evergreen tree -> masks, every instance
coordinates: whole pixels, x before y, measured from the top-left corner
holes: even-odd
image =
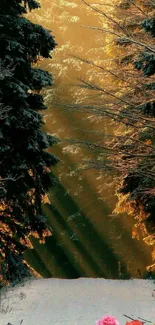
[[[43,121],[42,114],[38,111],[46,109],[41,92],[42,87],[52,85],[52,78],[49,73],[40,69],[35,67],[38,57],[51,58],[50,52],[55,48],[56,44],[54,39],[50,32],[39,25],[31,23],[24,14],[29,10],[35,9],[39,7],[39,3],[34,0],[0,0],[0,48],[1,68],[10,72],[4,74],[0,80],[0,127],[0,178],[1,182],[0,211],[0,269],[5,280],[19,280],[28,274],[26,265],[23,260],[23,254],[29,244],[28,236],[32,233],[37,233],[41,239],[47,231],[47,226],[46,217],[43,212],[42,205],[42,201],[44,196],[50,187],[54,185],[54,181],[50,174],[50,167],[55,165],[58,161],[57,157],[47,151],[49,147],[54,145],[58,140],[54,137],[42,131]]]

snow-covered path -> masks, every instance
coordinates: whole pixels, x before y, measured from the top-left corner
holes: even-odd
[[[119,320],[120,325],[124,325],[128,319],[122,315],[125,314],[135,319],[139,317],[143,318],[155,325],[155,285],[153,281],[145,280],[112,280],[85,278],[74,279],[76,280],[58,279],[38,279],[21,286],[9,290],[6,296],[1,300],[0,325],[6,325],[9,323],[12,325],[19,325],[22,320],[22,325],[94,325],[96,320],[107,314],[115,316]]]

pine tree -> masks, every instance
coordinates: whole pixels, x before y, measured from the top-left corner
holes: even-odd
[[[37,68],[35,64],[40,56],[47,58],[51,58],[51,51],[55,48],[56,43],[50,32],[39,25],[31,23],[26,17],[26,11],[39,8],[39,3],[34,0],[0,0],[0,50],[1,68],[10,72],[3,75],[0,79],[0,110],[5,113],[0,115],[0,178],[1,182],[0,211],[0,260],[2,275],[6,281],[22,280],[20,279],[28,274],[27,268],[23,260],[23,254],[29,244],[28,236],[36,232],[41,239],[47,231],[47,223],[45,214],[43,213],[42,200],[48,189],[54,185],[54,180],[50,174],[50,168],[58,162],[58,158],[46,150],[50,147],[54,145],[58,140],[54,137],[42,131],[43,119],[40,110],[46,110],[41,92],[41,89],[46,86],[52,85],[53,81],[51,76],[48,72]],[[19,272],[19,265],[22,271]]]

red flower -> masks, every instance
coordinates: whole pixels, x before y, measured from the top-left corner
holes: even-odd
[[[125,322],[127,323],[124,325],[143,325],[144,323],[138,320],[133,320],[129,322]]]

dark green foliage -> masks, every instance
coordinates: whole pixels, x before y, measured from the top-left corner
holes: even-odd
[[[144,178],[143,169],[142,165],[138,166],[138,169],[136,169],[132,172],[129,173],[125,178],[123,182],[122,188],[118,191],[121,193],[126,194],[131,193],[131,197],[135,197],[135,193],[137,196],[138,194],[138,193],[137,189],[143,187],[147,188],[153,186],[154,182],[151,178],[148,177]],[[141,191],[139,191],[139,195],[141,196]],[[136,193],[137,190],[137,194]]]
[[[26,12],[27,7],[29,10],[36,9],[40,7],[40,3],[39,5],[38,1],[32,0],[23,0],[25,1],[19,0],[7,0],[7,2],[6,4],[6,0],[1,0],[1,13],[4,14],[8,13],[12,15],[18,15],[23,13],[27,13]]]
[[[136,61],[135,64],[136,69],[141,70],[142,70],[144,75],[146,76],[150,76],[154,74],[155,72],[155,56],[153,52],[147,51],[145,51],[141,53],[139,60]],[[142,26],[146,32],[150,32],[152,37],[155,37],[155,18],[149,18],[151,19],[147,19],[143,20],[142,25]]]
[[[0,98],[1,108],[10,107],[4,116],[0,115],[0,178],[8,181],[3,182],[0,194],[1,201],[0,228],[0,263],[6,280],[17,280],[28,274],[27,268],[23,261],[23,254],[28,244],[27,238],[32,232],[37,232],[41,238],[47,229],[46,217],[43,212],[42,207],[42,198],[52,185],[54,185],[54,181],[50,174],[49,168],[58,162],[58,158],[46,150],[50,147],[54,145],[58,140],[40,130],[43,125],[43,119],[40,110],[46,109],[40,91],[42,87],[52,85],[52,79],[48,72],[36,68],[31,64],[36,62],[39,55],[47,58],[51,57],[50,52],[55,48],[56,44],[51,34],[41,26],[32,23],[20,15],[26,12],[27,9],[31,10],[39,7],[39,2],[32,0],[27,0],[23,2],[22,0],[1,0],[0,5],[0,56],[3,69],[9,69],[10,73],[0,78]]]
[[[154,74],[155,72],[155,55],[153,53],[149,52],[143,52],[140,57],[139,60],[135,61],[135,68],[139,70],[142,70],[144,75],[146,76],[150,76]]]
[[[143,20],[142,25],[142,26],[145,30],[146,32],[150,32],[151,34],[151,36],[155,37],[155,17],[152,18]]]
[[[4,276],[3,277],[4,281],[8,281],[11,282],[12,285],[23,281],[26,278],[30,277],[31,275],[26,265],[23,261],[23,257],[22,254],[16,254],[12,255],[9,251],[6,253],[5,263],[3,263],[2,270]]]
[[[151,82],[153,83],[146,83],[144,86],[145,89],[148,90],[155,90],[155,82]]]
[[[153,101],[149,102],[146,102],[143,104],[139,106],[139,108],[145,115],[154,116],[155,116],[155,102]]]

